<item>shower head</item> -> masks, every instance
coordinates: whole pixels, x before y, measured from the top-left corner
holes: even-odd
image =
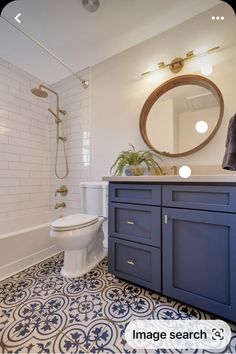
[[[99,0],[82,0],[82,3],[85,9],[90,12],[94,12],[98,10],[96,9],[98,9],[100,4]]]
[[[32,88],[31,91],[34,95],[41,98],[45,98],[48,97],[48,93],[47,92],[43,90],[39,87],[40,88]]]

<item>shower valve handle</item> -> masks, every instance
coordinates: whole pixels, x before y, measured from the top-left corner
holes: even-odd
[[[61,140],[65,142],[66,141],[66,137],[62,137],[60,136],[59,135],[58,140]]]
[[[68,190],[66,186],[64,185],[63,185],[58,189],[57,189],[55,193],[55,198],[58,192],[59,193],[63,196],[66,196],[68,194]]]

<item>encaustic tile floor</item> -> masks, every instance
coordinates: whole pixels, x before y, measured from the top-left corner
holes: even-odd
[[[100,262],[98,266],[82,277],[71,279],[65,279],[59,274],[63,261],[63,254],[61,253],[27,269],[5,280],[0,283],[0,352],[5,353],[135,353],[172,353],[171,351],[161,350],[154,351],[134,350],[126,343],[124,333],[126,327],[131,320],[138,319],[209,319],[214,317],[197,309],[192,308],[168,298],[118,279],[107,272],[107,258]],[[232,337],[229,345],[221,353],[236,353],[236,327],[232,328]],[[194,351],[194,353],[202,353],[202,351]]]

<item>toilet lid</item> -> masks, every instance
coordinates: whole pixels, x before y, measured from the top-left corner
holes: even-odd
[[[54,230],[62,231],[63,230],[68,230],[85,227],[95,223],[98,219],[98,215],[80,214],[75,214],[67,216],[58,219],[52,222],[51,227]]]

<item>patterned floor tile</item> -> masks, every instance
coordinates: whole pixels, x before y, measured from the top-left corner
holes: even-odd
[[[19,345],[27,343],[30,338],[38,338],[43,336],[45,339],[53,337],[55,334],[55,329],[50,322],[45,320],[41,318],[33,308],[30,308],[28,302],[16,307],[11,315],[11,320],[4,327],[1,332],[1,340],[4,344],[9,342],[13,343],[17,342]]]
[[[189,320],[206,319],[210,319],[210,316],[199,310],[180,303],[175,303],[175,304],[174,308],[168,305],[161,305],[159,306],[153,311],[152,318],[156,320],[160,319],[161,320],[185,320],[185,319]]]
[[[15,282],[11,287],[11,289],[6,292],[4,297],[1,302],[2,306],[7,307],[21,304],[22,303],[31,297],[32,292],[31,292],[35,282],[34,278],[29,278],[25,277],[15,281]]]
[[[199,319],[212,318],[212,315],[180,303],[161,295],[117,278],[107,271],[107,259],[102,260],[96,267],[82,277],[72,278],[64,278],[59,274],[63,263],[63,252],[4,280],[0,284],[0,352],[5,353],[130,353],[166,353],[172,353],[172,351],[161,350],[151,351],[136,350],[128,346],[125,340],[125,328],[132,319]],[[236,353],[236,333],[234,332],[230,344],[222,353]],[[229,323],[233,331],[236,331],[236,325]],[[179,351],[179,353],[186,353],[186,351]],[[200,354],[202,350],[194,352]]]
[[[3,301],[8,293],[10,292],[14,285],[14,283],[13,279],[7,278],[9,279],[3,280],[5,281],[0,282],[0,301]]]
[[[125,332],[126,328],[130,322],[130,321],[140,319],[136,316],[131,316],[128,321],[122,322],[121,323],[113,322],[113,324],[118,335],[117,338],[116,345],[119,351],[117,352],[122,353],[128,353],[132,354],[137,353],[143,354],[148,353],[155,353],[155,351],[151,350],[135,349],[128,345],[125,338]],[[151,317],[147,317],[144,319],[151,319]]]
[[[232,337],[230,342],[228,346],[228,349],[230,353],[236,353],[236,335],[234,332],[234,335]]]
[[[63,256],[64,258],[63,251],[55,256],[45,260],[37,264],[36,268],[33,272],[33,276],[36,278],[42,278],[47,277],[51,275],[55,275],[60,276],[60,271],[63,265]]]
[[[45,298],[40,298],[32,299],[26,303],[27,305],[33,313],[36,313],[41,319],[41,321],[47,323],[50,328],[55,331],[62,331],[67,323],[67,317],[63,310],[68,309],[69,300],[67,297],[61,294],[60,295],[56,294],[58,295],[49,296]]]
[[[65,278],[59,275],[50,274],[49,276],[46,276],[42,278],[36,278],[34,284],[31,289],[32,297],[32,298],[39,297],[44,298],[50,295],[63,294],[63,289],[66,284]]]
[[[86,274],[80,277],[74,278],[70,278],[66,280],[66,285],[64,286],[63,293],[68,296],[77,296],[81,294],[86,291],[86,292],[91,293],[101,292],[106,286],[106,282],[103,278],[104,270],[101,269],[97,267],[93,269],[93,270]]]
[[[103,302],[100,294],[98,293],[94,294],[90,293],[84,293],[79,296],[69,298],[69,304],[65,311],[67,316],[67,324],[74,324],[85,323],[92,320],[102,318],[104,317],[103,308]]]
[[[0,342],[1,342],[3,330],[15,320],[13,316],[14,310],[15,312],[15,307],[3,308],[1,305],[0,308]],[[1,350],[0,352],[1,354]]]
[[[102,295],[104,302],[104,308],[105,316],[108,318],[118,322],[126,321],[127,320],[134,315],[145,318],[150,315],[153,311],[154,304],[151,298],[144,297],[144,290],[139,287],[132,284],[124,284],[119,286],[115,285],[112,285],[105,289]]]
[[[85,353],[93,353],[97,352],[102,353],[120,353],[119,349],[117,345],[118,337],[118,333],[114,324],[110,321],[106,319],[101,319],[90,321],[87,325],[82,323],[78,326],[70,326],[63,332],[69,339],[70,337],[70,341],[67,348],[69,352],[75,345],[83,349]]]
[[[63,334],[59,332],[54,335],[54,336],[50,338],[46,338],[38,336],[35,339],[34,337],[28,338],[27,342],[23,344],[17,341],[18,340],[11,341],[7,343],[3,346],[3,353],[25,354],[32,353],[39,353],[37,354],[46,353],[50,354],[73,353],[78,353],[84,354],[85,352],[84,350],[74,343],[71,344],[70,339]]]

